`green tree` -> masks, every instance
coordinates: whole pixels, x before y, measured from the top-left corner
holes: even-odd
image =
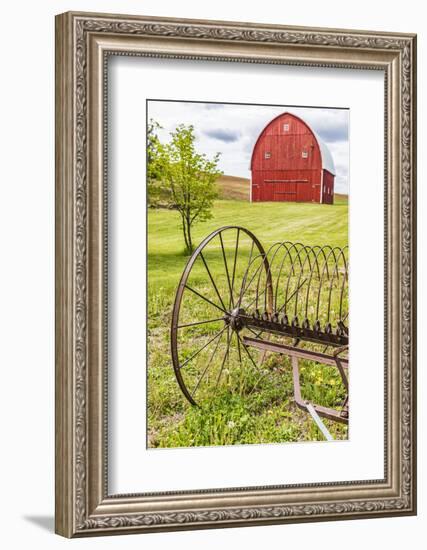
[[[158,131],[163,128],[153,119],[150,119],[147,130],[147,177],[148,197],[149,205],[157,207],[163,205],[169,204],[170,194],[162,183],[162,176],[164,161],[163,157],[164,155],[163,148],[158,136]]]
[[[212,217],[212,209],[217,193],[215,182],[222,173],[218,168],[220,153],[218,153],[211,159],[196,151],[194,127],[181,124],[171,134],[171,142],[162,145],[155,132],[160,127],[153,122],[152,130],[156,136],[152,143],[153,153],[149,159],[148,175],[155,181],[162,196],[168,196],[169,206],[176,208],[180,214],[186,253],[192,253],[194,247],[192,237],[192,229],[195,223],[206,221]]]

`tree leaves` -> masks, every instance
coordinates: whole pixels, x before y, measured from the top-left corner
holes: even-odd
[[[218,168],[220,152],[210,159],[204,154],[197,152],[195,144],[196,139],[193,125],[179,124],[171,135],[171,141],[164,144],[160,142],[156,131],[161,128],[157,122],[150,120],[147,135],[147,169],[148,193],[150,204],[158,207],[162,201],[164,206],[177,209],[181,217],[181,224],[186,250],[189,254],[194,250],[191,233],[192,226],[196,223],[206,221],[212,217],[212,209],[214,201],[217,197],[216,179],[223,173]]]

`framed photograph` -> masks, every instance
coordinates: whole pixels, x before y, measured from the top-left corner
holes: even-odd
[[[56,17],[56,533],[68,537],[406,515],[416,514],[416,274],[415,191],[416,163],[416,36],[411,34],[325,29],[68,12]]]

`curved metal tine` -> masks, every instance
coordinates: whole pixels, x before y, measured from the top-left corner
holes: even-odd
[[[222,336],[223,332],[220,337],[218,339],[215,347],[210,357],[208,362],[205,367],[194,388],[190,395],[193,399],[194,397],[196,392],[199,387],[201,382],[209,368],[212,363],[213,359],[216,355],[217,350],[219,346]]]
[[[278,296],[279,284],[282,271],[287,257],[289,256],[290,252],[288,245],[289,244],[293,244],[285,240],[285,242],[281,243],[281,245],[286,251],[281,261],[278,273],[276,277],[276,281],[275,296],[274,301],[275,305],[275,309],[277,312]]]
[[[296,275],[294,270],[295,277],[297,278],[295,288],[291,298],[295,297],[294,317],[298,315],[298,298],[299,294],[301,277],[304,273],[304,271],[307,259],[307,248],[305,245],[301,245],[296,251],[297,252],[296,259],[298,260],[300,268],[298,276]],[[301,286],[306,283],[304,281]],[[302,261],[302,254],[304,259]]]
[[[336,254],[334,258],[335,261],[331,277],[330,278],[329,288],[328,295],[328,322],[330,322],[332,295],[334,286],[333,286],[336,277],[337,282],[339,282],[339,268],[340,258],[342,257],[343,253],[342,249],[337,246],[333,249]],[[338,321],[337,319],[334,321]]]
[[[315,254],[315,258],[317,270],[317,275],[320,279],[320,269],[318,261],[318,253],[316,253],[316,249],[317,250],[320,252],[322,251],[322,247],[318,245],[314,245],[312,246],[313,254]]]
[[[230,344],[231,344],[230,333],[229,327],[227,327],[227,348],[223,358],[220,370],[217,379],[215,386],[215,390],[216,388],[217,390],[219,383],[224,367],[226,361],[229,356]]]
[[[280,241],[272,244],[265,254],[263,263],[262,265],[266,266],[266,259],[267,261],[268,269],[266,270],[265,277],[265,286],[267,286],[268,282],[271,277],[271,262],[268,260],[270,252],[276,247],[280,248],[281,244]],[[259,290],[261,278],[264,271],[261,270],[258,277],[256,291],[256,296],[259,296],[260,290]],[[264,308],[267,309],[266,304],[267,296],[265,296],[264,303]],[[258,309],[258,299],[256,302],[256,309]],[[274,304],[271,304],[272,308],[274,308]],[[274,259],[274,255],[277,251],[273,255],[273,261]]]
[[[317,249],[319,250],[315,254],[315,260],[317,268],[317,275],[320,282],[320,271],[318,259],[321,253],[326,261],[325,251],[324,253],[325,247],[320,247],[318,244],[312,247],[313,252]],[[306,306],[305,317],[308,318],[308,309],[310,301],[310,293],[313,276],[314,271],[312,269],[310,276],[307,287],[306,300]],[[316,321],[317,319],[312,320]]]
[[[295,263],[294,259],[292,255],[292,251],[295,251],[296,255],[295,260],[299,259],[300,265],[300,269],[302,269],[302,264],[300,254],[301,247],[305,247],[302,243],[286,243],[291,245],[283,261],[285,261],[288,256],[290,261],[285,294],[285,299],[283,305],[276,310],[280,313],[283,309],[286,315],[286,308],[288,304],[295,294],[295,292],[292,293],[291,297],[289,297],[289,288],[292,275],[295,275]],[[297,247],[300,247],[299,251]]]
[[[275,266],[275,261],[278,254],[282,247],[286,246],[286,243],[280,242],[270,246],[269,253],[274,249],[272,248],[277,247],[271,257],[269,261],[269,269],[266,275],[266,285],[269,276],[272,277],[273,269],[274,264]],[[277,306],[276,298],[274,295],[273,300],[272,309],[276,312]],[[265,292],[264,299],[264,310],[268,310],[266,302],[267,298],[267,294]]]
[[[277,242],[272,245],[268,250],[267,255],[272,251],[275,246],[276,249],[269,260],[268,267],[269,265],[266,275],[266,286],[268,283],[268,279],[272,277],[272,272],[274,264],[276,257],[280,250],[284,246],[284,242]],[[268,310],[267,303],[267,293],[265,293],[264,298],[264,310],[266,311]],[[273,296],[273,303],[271,304],[271,308],[274,312],[276,309],[276,300]],[[257,290],[259,293],[259,287],[260,279],[259,277]]]
[[[191,287],[189,285],[185,284],[184,287],[189,290],[202,299],[208,303],[221,311],[226,314],[227,313],[225,309],[224,309],[207,298]]]
[[[326,257],[326,259],[325,263],[323,267],[322,274],[319,283],[318,295],[317,299],[316,312],[316,320],[319,320],[320,298],[323,285],[323,282],[325,271],[327,268],[330,256],[333,255],[334,261],[336,264],[336,259],[335,252],[333,248],[332,247],[329,253]],[[326,318],[326,323],[328,323],[330,319]],[[329,280],[329,275],[328,278]]]
[[[223,321],[224,319],[224,317],[220,317],[220,318],[209,319],[207,320],[195,322],[179,325],[176,326],[176,329],[180,329],[190,327],[197,326],[210,323],[212,322]]]
[[[257,294],[256,294],[254,299],[246,306],[245,310],[248,311],[249,311],[251,306],[256,302],[258,301],[259,297],[263,295],[266,291],[266,286],[261,293]]]
[[[292,293],[287,300],[277,311],[277,313],[280,313],[287,305],[293,298],[294,296],[298,294],[300,289],[303,287],[307,280],[307,278],[303,280]]]
[[[310,274],[312,270],[311,268],[310,255],[311,251],[311,247],[305,245],[304,250],[305,254],[305,258],[301,269],[297,283],[297,287],[295,293],[295,316],[299,315],[298,314],[298,307],[299,291],[300,289],[304,284],[307,280],[307,277],[301,284],[301,278],[304,272],[304,268],[308,258],[309,268],[309,270]],[[300,254],[302,250],[301,248],[300,252]]]
[[[313,273],[313,267],[311,263],[311,255],[314,254],[313,263],[316,263],[319,270],[317,259],[317,256],[314,252],[314,247],[309,246],[305,246],[304,249],[305,253],[305,257],[303,266],[300,272],[300,275],[297,284],[295,303],[295,316],[299,315],[298,314],[298,307],[299,291],[307,280],[311,281]],[[304,271],[304,266],[308,260],[310,277],[308,278],[306,277],[301,284],[301,277]],[[305,308],[305,319],[309,318],[308,317],[308,291],[306,295]]]
[[[247,275],[249,272],[252,265],[256,260],[260,259],[262,260],[252,276],[248,284],[245,284],[245,287],[242,293],[244,297],[244,293],[248,291],[252,283],[255,279],[259,272],[260,272],[257,285],[256,298],[249,304],[252,305],[256,300],[256,305],[258,308],[258,302],[257,298],[259,290],[259,282],[262,275],[262,268],[265,267],[266,261],[269,253],[271,249],[275,246],[280,245],[280,243],[276,243],[270,247],[267,252],[257,254],[250,262],[245,272],[244,278],[247,279]],[[270,272],[269,268],[267,271],[267,279]],[[261,294],[261,295],[265,292],[265,288]],[[248,305],[246,309],[250,309]]]
[[[247,292],[256,276],[261,268],[263,267],[264,263],[264,261],[262,261],[256,270],[248,284],[247,284],[245,289],[244,292]],[[247,273],[248,273],[251,266],[258,258],[264,259],[263,255],[260,253],[252,259],[251,263],[248,267],[245,273],[245,277]]]
[[[345,323],[345,322],[347,319],[349,315],[349,311],[347,311],[347,313],[341,318],[340,319],[343,325],[346,326]]]
[[[296,260],[299,260],[300,265],[300,269],[302,269],[302,265],[300,255],[300,250],[305,246],[301,243],[291,243],[292,246],[290,247],[289,251],[290,267],[287,279],[285,295],[285,300],[283,306],[278,310],[280,311],[285,307],[285,314],[287,311],[287,305],[292,299],[295,294],[295,290],[289,297],[289,289],[292,276],[295,275],[295,266]],[[291,252],[294,250],[296,254],[295,259],[293,258]]]
[[[343,253],[341,248],[337,247],[333,249],[338,251],[337,259],[335,261],[335,266],[332,273],[330,280],[329,290],[328,303],[327,317],[329,322],[330,318],[331,304],[333,287],[333,283],[336,275],[337,279],[337,282],[339,282],[339,272],[338,270],[340,258],[342,257]]]
[[[223,240],[222,237],[222,232],[220,232],[219,235],[223,259],[226,273],[230,295],[229,305],[229,309],[234,309],[234,298],[231,283],[228,267],[228,264],[226,258]]]
[[[218,333],[212,338],[204,345],[198,350],[188,358],[183,362],[185,363],[180,364],[179,367],[181,369],[196,357],[202,351],[211,343],[217,338],[219,338],[222,334],[228,327],[226,326],[224,327],[223,327],[219,333]]]
[[[348,281],[348,265],[346,256],[344,251],[348,250],[347,246],[342,249],[343,254],[344,270],[344,274],[342,279],[342,283],[340,296],[339,315],[339,319],[343,324],[344,320],[342,317],[343,309],[343,305],[344,291],[346,284]],[[346,316],[347,318],[348,314],[348,312]]]
[[[224,310],[226,310],[226,307],[219,292],[205,259],[202,252],[200,252],[199,256],[200,256],[202,260],[210,279],[219,300]]]

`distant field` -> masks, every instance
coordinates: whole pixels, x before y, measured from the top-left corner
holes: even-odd
[[[170,328],[172,307],[179,280],[188,258],[185,254],[178,212],[166,209],[148,209],[148,347],[149,351],[148,372],[148,445],[152,447],[170,447],[312,440],[324,438],[305,413],[296,408],[292,396],[292,376],[285,359],[276,358],[285,368],[286,374],[267,377],[260,388],[249,397],[239,394],[238,385],[233,386],[230,379],[219,388],[217,394],[202,408],[194,408],[184,398],[175,379],[170,352]],[[299,241],[308,245],[346,246],[348,239],[348,202],[346,196],[336,196],[336,205],[323,205],[312,203],[250,203],[246,200],[219,200],[215,203],[212,220],[194,226],[193,240],[196,245],[215,229],[228,225],[240,225],[252,231],[266,248],[279,240]],[[308,362],[303,375],[306,398],[321,401],[325,405],[337,402],[342,398],[342,388],[335,369],[316,366]],[[226,279],[223,273],[220,249],[208,259],[221,292],[226,292]],[[230,192],[242,194],[248,179],[223,177],[222,184]],[[326,421],[335,438],[343,439],[347,437],[347,427]],[[195,319],[204,313],[199,310],[194,312]],[[202,270],[201,274],[206,280],[206,275]]]
[[[348,202],[348,195],[344,194],[335,193],[334,196],[336,202]]]
[[[250,197],[250,180],[245,178],[223,175],[217,181],[220,199],[242,200],[249,201]]]

